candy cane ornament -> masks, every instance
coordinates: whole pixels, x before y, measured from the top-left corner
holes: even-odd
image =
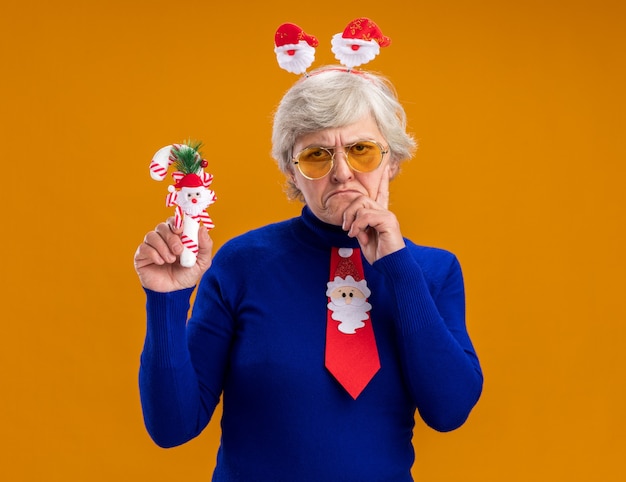
[[[154,155],[149,168],[152,179],[162,181],[166,176],[169,168],[173,163],[176,169],[172,174],[175,184],[168,186],[168,194],[165,199],[167,207],[176,206],[174,218],[175,227],[184,229],[180,237],[184,247],[180,259],[181,265],[185,267],[193,267],[197,261],[198,245],[198,234],[201,224],[208,230],[212,230],[215,226],[206,209],[217,200],[215,193],[209,187],[214,177],[204,171],[208,163],[202,156],[199,150],[201,143],[190,142],[183,144],[173,144],[159,149]]]
[[[169,145],[162,148],[155,154],[150,164],[150,174],[153,180],[162,181],[166,177],[169,166],[173,163],[174,159],[170,157],[173,145]]]

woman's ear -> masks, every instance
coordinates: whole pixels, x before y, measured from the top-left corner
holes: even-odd
[[[299,189],[299,185],[298,187],[296,176],[294,171],[292,170],[288,175],[290,181],[293,185]]]
[[[389,167],[389,180],[393,180],[399,172],[400,170],[400,162],[394,160],[390,162]]]

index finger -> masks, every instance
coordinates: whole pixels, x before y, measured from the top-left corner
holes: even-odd
[[[177,235],[181,235],[183,230],[182,226],[178,227],[176,227],[176,223],[175,219],[177,219],[173,216],[172,216],[167,219],[165,223],[169,228],[171,232]]]
[[[386,209],[388,209],[389,201],[389,191],[390,171],[390,167],[386,166],[381,177],[376,198],[376,202],[382,206]]]
[[[180,255],[183,249],[183,245],[181,240],[182,228],[176,228],[172,217],[165,222],[158,225],[155,230],[163,240],[170,250],[176,255]]]

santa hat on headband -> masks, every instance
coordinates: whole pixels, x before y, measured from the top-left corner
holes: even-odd
[[[308,67],[312,64],[315,58],[315,48],[319,43],[316,37],[305,33],[303,29],[296,25],[291,23],[285,23],[280,25],[275,34],[275,46],[274,50],[280,67],[292,73],[299,74],[304,73]]]
[[[366,63],[376,57],[380,51],[380,47],[387,47],[391,42],[390,38],[384,35],[375,22],[368,18],[360,17],[350,22],[342,33],[335,34],[331,40],[331,49],[337,59],[345,66],[350,69]]]

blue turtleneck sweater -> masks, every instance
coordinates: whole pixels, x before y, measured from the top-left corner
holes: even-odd
[[[187,321],[191,289],[162,294],[147,290],[147,334],[141,359],[140,389],[146,427],[156,444],[167,448],[191,440],[206,427],[223,393],[222,437],[213,481],[261,482],[410,481],[414,454],[411,442],[416,408],[426,424],[439,431],[450,431],[462,425],[481,394],[482,371],[466,329],[463,278],[457,258],[447,251],[419,246],[406,240],[407,247],[370,265],[363,259],[365,275],[370,291],[371,317],[382,367],[355,401],[324,367],[326,311],[331,246],[358,248],[358,243],[339,228],[320,222],[305,206],[302,216],[246,233],[226,243],[216,254],[212,265],[199,284],[191,318]]]

